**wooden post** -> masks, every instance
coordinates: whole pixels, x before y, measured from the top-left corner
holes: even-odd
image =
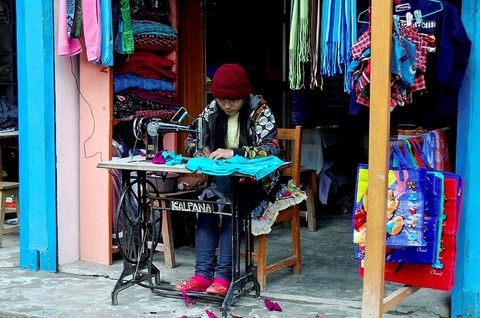
[[[389,139],[390,123],[390,112],[389,108],[390,96],[390,82],[391,78],[390,61],[392,41],[392,2],[381,0],[371,0],[371,61],[369,147],[369,157],[368,206],[365,263],[362,304],[362,317],[383,317],[384,278],[385,256],[385,239],[387,196]]]

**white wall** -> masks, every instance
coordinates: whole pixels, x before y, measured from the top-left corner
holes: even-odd
[[[78,56],[70,57],[59,56],[55,54],[55,90],[56,108],[55,112],[56,120],[56,145],[57,167],[57,195],[58,265],[66,264],[78,260],[80,256],[79,232],[79,148],[79,95],[76,82],[79,78],[78,65]],[[58,8],[59,0],[54,0],[55,14],[55,35],[57,34],[58,24]],[[57,40],[54,45],[57,46]]]

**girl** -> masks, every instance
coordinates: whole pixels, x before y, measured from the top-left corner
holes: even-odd
[[[204,110],[200,115],[206,123],[204,156],[214,159],[230,158],[236,155],[251,159],[279,154],[279,146],[277,138],[277,128],[274,116],[262,96],[251,95],[251,87],[245,70],[239,64],[224,64],[215,73],[212,84],[212,94],[214,99]],[[220,228],[218,225],[220,220],[220,215],[199,213],[197,219],[195,245],[196,260],[195,267],[195,275],[188,280],[174,286],[179,290],[205,292],[225,296],[229,288],[232,277],[232,222],[230,216],[222,216]],[[268,194],[278,179],[278,173],[274,173],[262,180],[263,190],[258,191],[258,202]],[[214,182],[214,188],[225,195],[229,193],[229,178],[216,176]],[[195,149],[196,141],[193,136],[189,136],[186,141],[186,150],[187,156],[193,156]],[[215,255],[217,244],[219,249],[217,261],[215,263]]]

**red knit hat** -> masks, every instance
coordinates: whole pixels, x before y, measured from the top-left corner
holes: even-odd
[[[219,68],[214,75],[212,85],[212,94],[214,98],[222,99],[235,100],[243,99],[247,97],[251,92],[251,88],[249,80],[246,72],[244,68],[237,64],[224,64]]]

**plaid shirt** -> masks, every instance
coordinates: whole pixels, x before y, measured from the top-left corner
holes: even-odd
[[[370,36],[370,29],[364,31],[357,41],[352,47],[351,50],[353,60],[354,59],[359,59],[362,55],[365,50],[369,48],[371,43]]]
[[[416,63],[417,72],[416,72],[413,85],[405,88],[399,78],[392,76],[390,108],[391,112],[397,106],[401,106],[412,103],[413,99],[412,92],[426,92],[426,86],[424,73],[426,72],[427,58],[429,43],[428,35],[421,33],[413,26],[405,26],[400,28],[401,35],[404,36],[415,45]],[[352,78],[352,87],[357,96],[356,102],[369,107],[370,62],[371,64],[370,56],[365,56],[365,50],[369,49],[371,45],[371,32],[368,28],[365,32],[363,32],[351,49],[352,56],[354,60],[360,60],[358,69],[350,73]]]

